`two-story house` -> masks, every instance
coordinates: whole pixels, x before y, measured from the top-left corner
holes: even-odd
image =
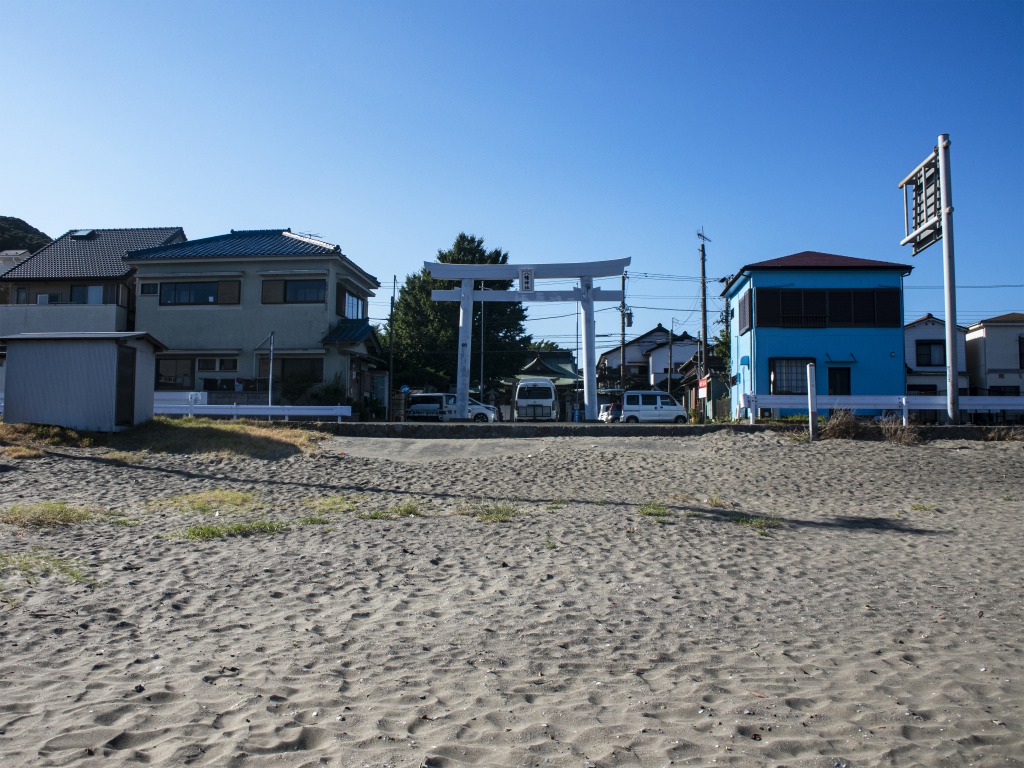
[[[367,300],[381,284],[342,253],[339,246],[283,229],[243,231],[130,252],[124,261],[137,270],[136,327],[161,340],[169,348],[158,355],[156,389],[231,393],[210,400],[236,398],[239,392],[264,392],[273,387],[273,400],[293,401],[320,385],[336,385],[343,396],[362,403],[372,397],[385,403],[388,385],[386,366],[379,341],[367,317]]]
[[[905,388],[902,279],[913,269],[908,265],[815,252],[802,252],[790,256],[749,264],[728,279],[723,292],[730,306],[731,357],[733,418],[742,418],[740,394],[807,394],[807,363],[815,363],[817,393],[837,395],[900,395]]]
[[[106,229],[83,229],[71,230],[13,266],[0,276],[0,335],[7,336],[24,333],[80,332],[121,332],[133,330],[134,312],[134,276],[132,268],[123,261],[123,256],[130,250],[181,242],[186,239],[181,227]],[[2,355],[0,355],[0,389],[3,385]]]
[[[670,369],[673,383],[678,383],[680,379],[680,369],[682,364],[698,352],[699,341],[685,332],[678,334],[674,334],[671,342],[667,339],[648,348],[643,354],[647,360],[648,374],[648,382],[650,386],[669,391],[669,383]]]
[[[627,388],[642,388],[652,385],[656,375],[658,381],[667,381],[667,360],[670,331],[659,323],[656,327],[631,339],[622,346],[617,346],[600,355],[597,362],[597,371],[598,383],[601,388],[618,388],[622,379],[622,358],[624,357],[624,380]],[[690,348],[691,337],[684,333],[671,335],[676,346],[672,355],[681,362],[686,356],[686,350]],[[662,351],[657,355],[654,364],[661,369],[656,374],[652,367],[650,352],[656,348]]]
[[[1024,313],[1014,312],[983,320],[970,326],[966,334],[967,360],[971,394],[986,396],[1018,396],[1024,394]]]

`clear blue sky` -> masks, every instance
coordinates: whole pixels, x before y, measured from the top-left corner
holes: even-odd
[[[334,242],[384,284],[370,313],[385,319],[394,275],[401,281],[465,231],[509,252],[511,262],[582,261],[631,256],[627,301],[635,310],[634,334],[677,319],[676,331],[699,329],[697,229],[707,232],[709,278],[727,276],[749,263],[808,250],[914,264],[906,284],[906,316],[943,315],[941,245],[915,257],[903,247],[903,202],[897,183],[932,150],[940,133],[951,134],[959,323],[1024,308],[1024,2],[984,0],[949,2],[633,2],[261,1],[0,0],[3,31],[0,214],[20,217],[52,236],[81,227],[183,226],[191,239],[247,228],[290,227]],[[529,304],[529,332],[575,348],[575,304]],[[618,310],[607,304],[598,315],[599,348],[618,344]],[[714,281],[709,287],[712,322],[722,307]]]

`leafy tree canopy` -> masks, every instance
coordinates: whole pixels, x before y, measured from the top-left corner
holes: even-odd
[[[0,216],[0,250],[27,250],[33,253],[51,242],[52,238],[18,218],[6,216]]]
[[[387,329],[385,343],[394,342],[395,368],[393,379],[396,385],[406,384],[413,387],[432,386],[445,391],[454,386],[457,379],[459,306],[457,302],[433,302],[431,291],[457,288],[457,281],[433,279],[425,268],[407,277],[394,308],[393,327]],[[485,388],[496,380],[513,376],[527,361],[531,337],[524,332],[526,314],[521,302],[487,302],[483,311]],[[437,260],[442,263],[485,264],[508,264],[508,253],[499,249],[485,250],[483,238],[460,233],[450,248],[438,251]],[[480,379],[481,302],[475,302],[473,308],[473,333],[470,378],[474,386]],[[512,288],[512,280],[486,281],[483,287],[494,292]]]

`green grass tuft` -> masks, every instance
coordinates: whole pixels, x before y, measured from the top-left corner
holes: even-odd
[[[188,527],[184,534],[185,538],[197,541],[207,541],[219,538],[230,537],[242,537],[261,534],[274,534],[284,531],[287,527],[284,523],[276,521],[255,521],[225,525],[201,525]]]
[[[392,520],[405,517],[418,516],[422,514],[417,501],[409,500],[383,510],[378,510],[357,514],[358,519],[371,520]]]
[[[299,524],[306,525],[326,525],[334,522],[332,518],[321,516],[306,516],[308,517],[303,517],[298,520]]]
[[[466,510],[461,513],[472,517],[478,521],[488,523],[494,523],[509,522],[519,515],[520,511],[513,505],[509,503],[485,503]]]
[[[664,522],[673,514],[666,504],[655,501],[647,501],[640,506],[639,511],[641,515],[653,518],[659,522]]]
[[[354,511],[358,503],[366,501],[366,497],[359,495],[349,496],[337,495],[320,498],[311,498],[304,500],[303,504],[319,514],[329,514],[344,513]]]
[[[774,517],[752,516],[740,516],[734,519],[737,524],[749,527],[762,536],[767,536],[771,529],[782,527],[783,523],[778,519]]]

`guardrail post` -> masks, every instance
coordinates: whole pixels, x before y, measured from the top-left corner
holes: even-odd
[[[909,426],[909,413],[907,397],[904,396],[900,398],[902,413],[902,425],[905,427]]]
[[[749,424],[752,425],[756,424],[756,419],[757,405],[756,396],[752,395],[748,395],[747,402],[749,413]]]

